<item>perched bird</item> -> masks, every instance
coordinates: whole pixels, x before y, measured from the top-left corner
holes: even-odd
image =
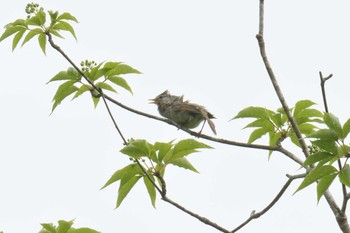
[[[196,127],[203,121],[204,121],[200,134],[202,130],[206,121],[207,121],[212,131],[216,136],[215,126],[211,119],[216,118],[202,106],[195,104],[183,100],[183,96],[179,96],[171,95],[168,91],[164,91],[164,92],[160,94],[155,98],[149,100],[158,106],[158,110],[161,115],[173,121],[179,125],[185,128],[189,128],[191,129]]]

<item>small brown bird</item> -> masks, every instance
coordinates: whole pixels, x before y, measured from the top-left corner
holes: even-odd
[[[154,103],[158,106],[158,110],[161,115],[173,121],[179,125],[183,127],[191,129],[196,127],[203,121],[204,121],[203,125],[199,133],[201,133],[204,127],[206,121],[207,121],[212,131],[216,136],[215,126],[211,119],[216,118],[212,114],[205,109],[205,107],[195,104],[183,100],[183,96],[177,96],[171,95],[168,91],[164,91],[164,92],[157,96],[156,98],[152,99],[150,103]]]

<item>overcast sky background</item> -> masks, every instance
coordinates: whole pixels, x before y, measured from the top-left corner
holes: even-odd
[[[87,226],[105,233],[118,232],[170,233],[181,232],[194,232],[209,233],[215,230],[158,199],[156,210],[152,207],[145,188],[141,183],[136,186],[118,209],[114,209],[116,201],[118,184],[98,191],[114,172],[127,164],[130,160],[118,152],[123,146],[102,104],[95,110],[88,94],[74,101],[64,101],[50,117],[51,101],[58,84],[44,84],[56,74],[70,65],[48,45],[47,56],[43,55],[36,41],[32,41],[11,53],[12,37],[0,43],[1,81],[0,103],[1,107],[0,124],[0,228],[4,233],[37,232],[42,228],[39,223],[75,219],[75,227]],[[219,0],[165,1],[158,0],[100,1],[38,1],[45,9],[71,13],[79,19],[79,24],[72,23],[78,38],[77,42],[65,32],[66,40],[54,39],[78,65],[82,60],[109,61],[122,61],[141,71],[141,75],[125,76],[133,89],[134,96],[123,90],[114,97],[125,104],[145,112],[158,115],[156,107],[147,101],[167,89],[175,95],[184,94],[186,99],[205,106],[217,117],[215,121],[219,137],[244,142],[248,139],[249,131],[240,129],[248,122],[240,120],[229,122],[240,110],[248,106],[262,106],[277,110],[279,104],[262,63],[255,37],[258,29],[258,1]],[[323,111],[318,72],[333,73],[335,77],[326,83],[330,111],[338,115],[343,123],[350,115],[349,101],[350,1],[296,0],[292,1],[266,1],[265,37],[268,56],[290,107],[299,99],[310,99],[318,103],[317,108]],[[188,158],[201,173],[196,174],[183,169],[169,167],[166,176],[169,197],[195,212],[228,229],[233,229],[245,220],[253,210],[259,211],[271,201],[286,181],[285,174],[297,174],[299,167],[283,155],[274,153],[269,162],[266,151],[239,148],[200,140],[216,148],[192,155]],[[301,181],[295,181],[278,203],[267,214],[243,228],[240,232],[339,232],[335,219],[324,199],[317,205],[315,185],[291,196]],[[169,125],[127,112],[116,106],[110,106],[126,138],[144,138],[151,142],[160,141],[180,140],[191,136]],[[0,12],[0,27],[19,18],[25,18],[25,1],[14,0],[3,2]],[[339,203],[340,188],[336,185],[331,188]],[[301,151],[293,146],[292,151],[301,155]],[[203,133],[212,134],[207,125]]]

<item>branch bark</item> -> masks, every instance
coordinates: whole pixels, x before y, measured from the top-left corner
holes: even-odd
[[[296,135],[300,144],[305,157],[308,157],[309,154],[307,146],[299,129],[295,121],[295,120],[291,114],[290,109],[284,97],[280,87],[278,83],[272,68],[267,57],[266,52],[264,37],[263,38],[264,30],[264,0],[260,0],[259,11],[259,31],[256,37],[258,41],[261,56],[270,79],[280,102]]]
[[[222,227],[206,218],[199,215],[193,212],[188,210],[182,206],[168,198],[168,197],[165,196],[161,199],[164,201],[169,203],[179,209],[197,219],[203,223],[209,225],[222,232],[227,233],[229,233],[232,232]]]
[[[324,105],[326,113],[327,111],[328,113],[328,106],[326,96],[325,85],[326,81],[332,77],[334,75],[332,74],[328,75],[330,76],[324,77],[323,76],[323,75],[321,71],[319,71],[320,81],[321,88],[323,100]]]
[[[249,218],[233,230],[231,231],[232,233],[236,232],[242,228],[246,225],[251,221],[260,217],[263,215],[273,207],[278,201],[282,196],[287,189],[289,187],[293,180],[305,177],[307,175],[305,174],[301,174],[293,176],[287,175],[288,179],[276,196],[264,209],[259,212],[257,212],[253,211]]]
[[[294,131],[298,139],[305,157],[308,157],[309,153],[305,142],[295,121],[291,113],[284,97],[271,66],[268,60],[266,53],[265,43],[263,35],[264,33],[264,0],[260,0],[259,11],[259,31],[256,37],[258,41],[261,56],[270,79],[277,95],[283,108],[287,115],[288,119],[291,124]],[[344,233],[350,233],[350,228],[345,213],[341,211],[330,192],[327,190],[324,194],[325,198],[327,202],[334,214],[336,218],[338,224],[341,229]]]

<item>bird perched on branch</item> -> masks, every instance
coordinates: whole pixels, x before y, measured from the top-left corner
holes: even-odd
[[[204,121],[203,125],[199,133],[203,130],[206,120],[207,121],[212,131],[216,136],[215,126],[211,119],[216,118],[212,114],[205,109],[205,107],[195,104],[183,100],[183,96],[178,96],[172,95],[166,90],[155,98],[149,100],[158,106],[158,110],[161,115],[171,120],[176,123],[182,127],[191,129],[196,127],[203,121]]]

